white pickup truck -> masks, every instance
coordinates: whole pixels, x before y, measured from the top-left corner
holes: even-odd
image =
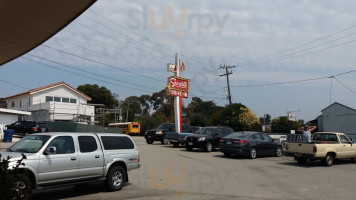
[[[140,160],[139,153],[135,144],[129,136],[123,134],[105,133],[52,133],[43,133],[33,134],[25,137],[12,146],[5,152],[0,152],[3,158],[10,156],[9,168],[16,165],[16,162],[22,158],[23,153],[27,158],[23,160],[24,165],[20,165],[20,171],[25,168],[27,176],[23,176],[23,180],[20,180],[18,184],[21,189],[37,189],[70,185],[77,184],[84,184],[95,181],[103,181],[109,191],[119,191],[128,180],[128,171],[140,167]]]
[[[286,143],[286,152],[294,154],[294,158],[298,163],[303,164],[307,162],[307,161],[320,160],[324,161],[325,165],[329,166],[333,165],[335,159],[351,159],[356,162],[356,146],[344,133],[328,132],[318,132],[313,135],[312,142],[308,142]]]

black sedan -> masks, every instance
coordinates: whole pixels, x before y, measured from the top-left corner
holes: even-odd
[[[233,154],[244,156],[248,156],[253,159],[258,156],[265,155],[274,155],[280,157],[282,154],[282,145],[280,142],[276,141],[266,134],[258,132],[235,132],[220,139],[220,152],[223,152],[225,156],[230,156]]]

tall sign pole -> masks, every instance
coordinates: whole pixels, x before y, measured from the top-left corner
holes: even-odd
[[[185,70],[185,65],[184,60],[180,60],[178,55],[180,54],[176,53],[175,58],[175,64],[168,63],[167,66],[167,70],[174,73],[174,76],[169,77],[166,85],[165,88],[167,95],[175,96],[174,97],[174,104],[175,122],[175,126],[176,132],[180,133],[182,129],[182,98],[188,98],[188,92],[190,92],[190,81],[191,80],[180,77],[180,72],[186,71]]]
[[[231,120],[233,117],[233,112],[232,108],[231,95],[230,90],[229,79],[229,75],[233,73],[231,72],[229,72],[228,69],[231,68],[229,69],[236,67],[234,66],[224,66],[226,65],[222,66],[220,64],[220,68],[218,69],[224,69],[226,70],[226,74],[220,75],[221,76],[227,76],[227,80],[228,92],[229,102],[230,106]]]
[[[180,133],[181,131],[181,97],[177,96],[174,97],[174,101],[175,119],[175,128],[177,133]],[[179,54],[177,53],[176,52],[175,59],[176,70],[175,75],[176,77],[180,77],[180,69]]]

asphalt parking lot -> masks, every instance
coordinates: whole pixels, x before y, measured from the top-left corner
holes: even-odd
[[[263,199],[274,199],[356,199],[356,192],[354,188],[356,184],[356,164],[349,161],[338,161],[331,167],[325,167],[320,163],[316,163],[304,165],[299,165],[290,156],[274,157],[263,157],[252,160],[247,158],[238,157],[226,158],[218,151],[207,153],[201,150],[195,150],[191,152],[186,151],[184,147],[176,148],[171,145],[161,145],[158,141],[149,146],[142,137],[133,137],[140,151],[142,168],[128,172],[130,181],[120,192],[106,192],[101,183],[90,184],[83,187],[70,187],[51,190],[35,191],[33,199],[104,199],[168,199],[172,200],[179,199]]]

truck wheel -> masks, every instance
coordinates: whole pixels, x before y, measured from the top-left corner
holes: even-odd
[[[173,143],[174,148],[175,147],[179,147],[179,143]]]
[[[164,138],[161,140],[161,144],[168,144],[168,140]]]
[[[249,156],[251,159],[255,159],[257,155],[257,152],[255,148],[253,146],[250,150],[250,156]]]
[[[213,146],[212,146],[211,142],[207,142],[205,147],[205,151],[210,152],[213,150]]]
[[[189,146],[186,146],[186,150],[188,151],[192,151],[193,148]]]
[[[127,175],[126,171],[120,166],[113,166],[108,172],[107,177],[106,175],[105,185],[109,191],[116,191],[121,190],[121,189],[125,183],[125,182]]]
[[[279,157],[282,155],[282,148],[279,146],[278,146],[275,151],[276,156]]]
[[[29,134],[29,132],[25,132],[25,134],[24,132],[22,137],[28,136]]]
[[[146,139],[147,144],[151,144],[155,141],[149,139]]]
[[[21,199],[30,199],[30,197],[32,193],[32,183],[29,178],[28,176],[22,174],[18,174],[14,176],[15,184],[15,188],[18,193],[21,197]]]
[[[326,166],[332,166],[334,161],[334,155],[330,153],[328,153],[325,157],[324,162]]]

